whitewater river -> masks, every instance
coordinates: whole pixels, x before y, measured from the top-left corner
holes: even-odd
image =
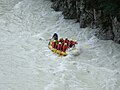
[[[51,3],[50,0],[0,0],[0,90],[120,90],[120,45],[116,44],[111,41],[105,41],[99,40],[91,34],[95,31],[88,28],[84,29],[80,29],[78,23],[75,23],[75,20],[64,20],[61,12],[56,12],[50,8]],[[51,52],[48,48],[48,42],[46,39],[50,38],[54,32],[58,33],[60,37],[67,37],[72,39],[76,39],[79,43],[77,47],[80,49],[80,56],[74,56],[70,54],[65,57],[59,57]]]

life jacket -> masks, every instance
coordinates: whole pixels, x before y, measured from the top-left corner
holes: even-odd
[[[75,44],[79,44],[75,41],[74,40],[72,44],[75,48]]]
[[[79,43],[75,42],[73,43],[77,44]]]
[[[73,41],[70,41],[69,44],[70,49],[74,44]]]
[[[69,45],[69,40],[65,40],[64,42],[68,44],[66,45]]]
[[[68,47],[67,45],[63,45],[62,50],[63,52],[67,52],[66,51]]]
[[[78,43],[74,41],[73,43],[74,45],[77,44],[78,44]]]
[[[61,48],[62,44],[58,44],[57,49],[57,50],[61,50]]]
[[[56,46],[56,42],[52,42],[52,48],[55,48]]]

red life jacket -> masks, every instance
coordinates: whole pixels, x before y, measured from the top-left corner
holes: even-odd
[[[61,50],[61,46],[63,45],[59,44],[58,43],[57,50]]]
[[[63,52],[67,52],[66,51],[68,47],[67,45],[63,45],[62,50]]]
[[[69,45],[69,40],[65,40],[64,42],[68,44],[66,45]]]
[[[55,42],[52,42],[52,48],[55,48],[56,44]]]
[[[74,44],[78,44],[78,43],[74,41]]]
[[[69,45],[70,49],[74,44],[74,42],[72,41],[70,41]]]
[[[73,46],[75,46],[75,44],[79,44],[77,42],[73,42]]]

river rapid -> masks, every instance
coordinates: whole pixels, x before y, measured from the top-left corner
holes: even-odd
[[[117,44],[109,40],[108,41],[98,40],[93,34],[94,30],[89,28],[81,29],[79,27],[79,23],[75,23],[75,20],[65,20],[63,17],[61,12],[56,12],[50,8],[51,3],[50,0],[0,0],[0,90],[120,90],[120,45]],[[47,39],[51,37],[55,31],[58,33],[59,37],[68,38],[74,39],[78,41],[78,46],[76,47],[80,49],[80,56],[75,56],[70,54],[65,57],[59,57],[51,52],[48,47],[48,43]]]

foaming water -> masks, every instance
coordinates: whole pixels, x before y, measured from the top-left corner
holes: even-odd
[[[14,90],[12,89],[19,90],[119,90],[120,88],[120,73],[119,75],[120,69],[120,45],[116,44],[111,41],[106,41],[98,40],[93,34],[94,30],[88,28],[84,29],[79,29],[79,24],[72,20],[67,20],[63,19],[61,12],[56,12],[50,8],[51,2],[48,0],[12,0],[11,3],[7,0],[0,0],[5,3],[0,3],[0,7],[5,6],[7,7],[11,6],[9,9],[2,9],[2,13],[0,17],[0,78],[0,89],[3,90]],[[58,33],[60,37],[66,38],[76,39],[79,43],[77,47],[80,49],[80,55],[78,56],[69,55],[65,57],[59,57],[48,49],[48,43],[47,39],[51,37],[54,32]]]

